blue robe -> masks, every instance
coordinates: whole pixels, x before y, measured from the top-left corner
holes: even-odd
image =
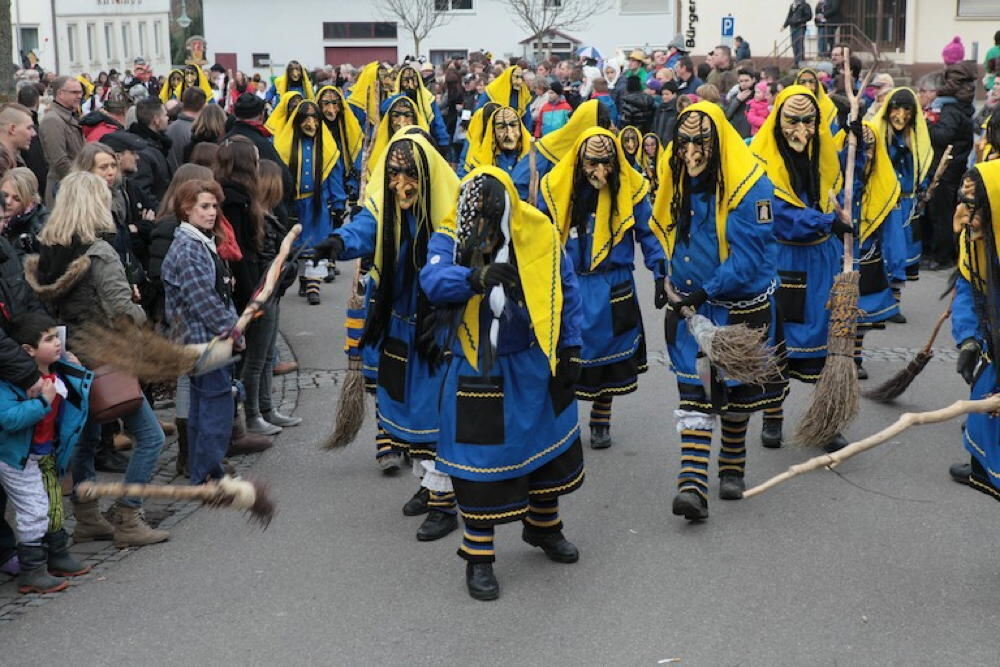
[[[915,183],[912,153],[903,135],[894,133],[888,149],[901,189],[900,198],[887,223],[901,229],[903,246],[898,248],[894,246],[887,248],[887,257],[893,282],[901,282],[905,280],[917,280],[919,276],[919,267],[922,251],[922,242],[911,218],[916,201],[917,193],[925,190],[929,183],[929,174],[920,185]]]
[[[302,159],[298,167],[297,181],[299,193],[296,199],[296,210],[303,230],[295,244],[312,246],[327,238],[333,232],[333,224],[330,211],[344,211],[346,206],[346,194],[344,190],[344,178],[342,165],[338,162],[320,185],[321,202],[317,206],[313,198],[316,186],[314,182],[314,140],[303,138],[301,143],[302,149]]]
[[[265,101],[273,106],[279,101],[281,96],[277,91],[276,87],[273,82],[265,94]],[[288,86],[285,92],[298,92],[302,95],[303,99],[308,99],[306,96],[304,87],[301,83],[296,86]]]
[[[513,176],[515,168],[519,162],[518,153],[515,151],[502,151],[494,157],[494,166],[498,167]],[[463,178],[468,172],[465,168],[465,163],[463,159],[457,166],[456,171],[459,178]]]

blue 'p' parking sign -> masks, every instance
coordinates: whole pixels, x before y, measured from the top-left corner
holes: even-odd
[[[725,38],[730,38],[734,37],[735,31],[735,19],[731,16],[722,17],[721,32],[721,36]]]

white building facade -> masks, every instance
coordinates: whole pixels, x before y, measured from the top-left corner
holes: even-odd
[[[15,62],[20,62],[18,50],[25,53],[33,51],[44,69],[70,75],[85,73],[96,76],[99,71],[130,69],[135,58],[144,57],[155,73],[162,73],[169,69],[171,54],[169,35],[169,0],[55,0],[51,2],[40,0],[12,0],[11,10],[13,25]]]

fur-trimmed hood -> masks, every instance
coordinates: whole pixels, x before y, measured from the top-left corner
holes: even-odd
[[[53,283],[43,284],[39,279],[39,255],[34,254],[26,257],[24,262],[25,276],[26,282],[42,301],[55,301],[69,293],[89,271],[91,264],[91,258],[85,254],[71,261],[62,274]]]
[[[24,263],[25,278],[32,290],[44,301],[56,301],[67,296],[89,274],[93,257],[98,257],[110,262],[118,261],[118,255],[112,246],[105,240],[99,239],[88,247],[78,246],[42,246],[40,254],[27,256]]]

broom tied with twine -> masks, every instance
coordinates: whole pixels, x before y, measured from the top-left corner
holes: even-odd
[[[830,311],[827,350],[824,366],[812,394],[811,401],[796,430],[795,441],[804,446],[821,446],[831,441],[858,413],[860,394],[854,357],[854,344],[857,327],[860,274],[854,267],[853,250],[853,234],[847,232],[843,239],[844,250],[842,271],[834,279],[827,306]],[[857,152],[857,136],[848,130],[847,156],[843,208],[835,206],[838,215],[846,216],[845,222],[852,225],[854,192],[855,159]],[[859,119],[859,100],[853,88],[848,67],[845,71],[845,87],[850,103],[849,124]],[[862,91],[873,75],[878,59],[876,53],[876,61],[862,83]]]
[[[248,480],[226,476],[219,480],[199,485],[169,485],[81,482],[76,489],[77,496],[86,501],[103,497],[119,498],[124,496],[143,498],[154,498],[189,501],[198,501],[209,507],[217,508],[226,507],[243,511],[248,513],[250,523],[266,529],[276,513],[276,506],[270,494],[267,484],[259,480]]]
[[[784,472],[744,492],[743,497],[748,498],[758,495],[794,477],[822,468],[832,469],[844,461],[862,452],[873,448],[889,440],[912,426],[944,422],[962,416],[975,413],[988,413],[997,417],[1000,412],[1000,394],[995,394],[986,398],[977,400],[959,400],[947,407],[932,411],[917,413],[904,413],[890,426],[862,440],[850,444],[839,451],[814,457],[802,463],[791,466]]]

